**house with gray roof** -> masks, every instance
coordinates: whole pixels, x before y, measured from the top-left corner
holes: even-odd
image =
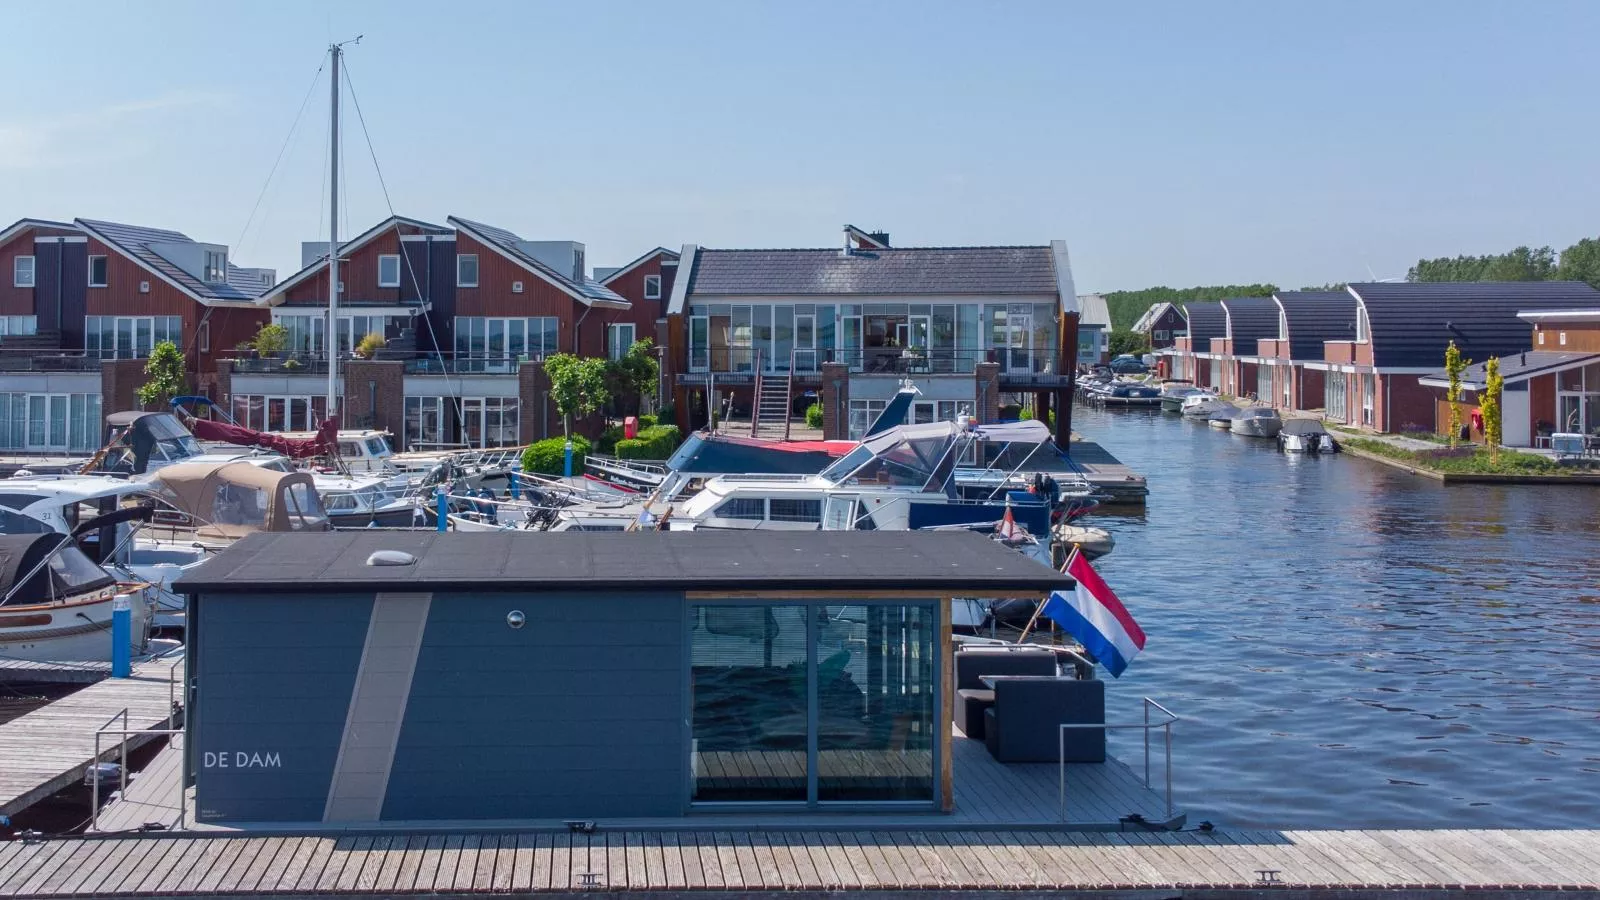
[[[1079,365],[1090,366],[1109,362],[1109,338],[1113,327],[1105,296],[1098,294],[1087,294],[1078,296],[1079,316],[1078,352],[1077,358]]]
[[[179,231],[80,218],[68,222],[26,217],[0,230],[0,423],[0,451],[36,454],[92,452],[102,446],[104,413],[137,407],[135,389],[145,382],[143,363],[159,343],[170,341],[183,353],[191,383],[204,392],[214,385],[216,363],[223,349],[251,336],[267,316],[254,303],[264,273],[233,265],[227,245],[198,241]]]
[[[776,417],[787,415],[794,398],[810,390],[823,402],[826,435],[843,438],[859,434],[907,379],[922,393],[912,409],[916,421],[946,420],[965,413],[987,421],[997,418],[1000,394],[1034,393],[1037,408],[1069,410],[1080,311],[1064,241],[1025,246],[895,247],[887,234],[846,226],[839,247],[794,249],[726,249],[684,245],[667,309],[676,408],[684,428],[701,423],[710,391],[759,424],[764,406]],[[1060,415],[1057,429],[1070,427],[1067,415]]]
[[[1150,306],[1133,325],[1131,330],[1148,336],[1152,349],[1159,351],[1173,346],[1178,338],[1187,334],[1187,321],[1180,306],[1169,302],[1158,302]]]

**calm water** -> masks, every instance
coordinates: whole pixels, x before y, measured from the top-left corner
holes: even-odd
[[[1276,454],[1272,443],[1228,434],[1157,413],[1077,410],[1075,426],[1150,479],[1149,507],[1141,517],[1098,516],[1093,523],[1115,531],[1118,547],[1098,567],[1149,633],[1148,647],[1110,691],[1114,718],[1133,720],[1142,694],[1161,700],[1184,718],[1175,737],[1175,783],[1189,818],[1242,827],[1593,826],[1600,815],[1600,489],[1438,485],[1353,456],[1303,459]],[[1137,767],[1140,751],[1134,737],[1118,737],[1117,754]]]

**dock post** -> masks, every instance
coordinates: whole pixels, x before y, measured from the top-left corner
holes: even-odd
[[[573,444],[569,437],[566,441],[564,447],[564,471],[565,477],[570,478],[573,476]]]
[[[520,499],[520,494],[518,473],[518,469],[511,469],[508,473],[510,496],[512,500]]]
[[[131,673],[131,604],[128,595],[115,597],[112,604],[112,678],[128,678]]]
[[[437,506],[436,515],[437,520],[436,527],[438,532],[444,532],[448,530],[448,496],[445,488],[442,484],[437,490],[436,499]]]

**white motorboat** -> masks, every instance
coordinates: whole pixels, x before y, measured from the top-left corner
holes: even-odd
[[[1275,409],[1263,406],[1253,406],[1240,410],[1231,420],[1229,425],[1231,433],[1254,437],[1275,438],[1282,429],[1283,421]]]
[[[1295,418],[1284,421],[1282,428],[1277,437],[1279,450],[1286,453],[1320,454],[1338,452],[1337,442],[1324,428],[1321,422],[1314,419]]]
[[[46,533],[0,535],[0,658],[40,662],[103,662],[112,659],[112,618],[119,600],[127,603],[131,614],[130,655],[141,655],[147,646],[150,605],[142,584],[122,581],[90,559],[65,535],[53,531]]]

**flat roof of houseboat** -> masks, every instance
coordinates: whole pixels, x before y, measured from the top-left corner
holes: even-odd
[[[1069,577],[976,533],[742,530],[678,532],[442,533],[263,533],[251,535],[183,577],[173,588],[192,593],[419,590],[461,591],[622,590],[852,590],[970,593],[990,596],[1039,594],[1072,586]],[[378,551],[402,551],[416,558],[411,565],[368,565],[369,556]]]

